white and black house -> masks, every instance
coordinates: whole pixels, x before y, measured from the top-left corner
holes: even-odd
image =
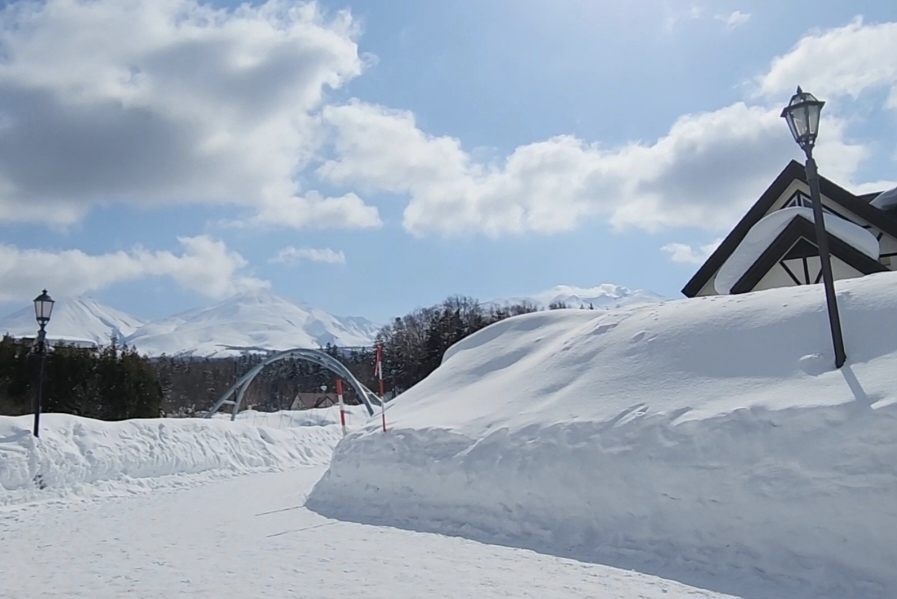
[[[683,294],[689,297],[743,293],[773,288],[821,283],[821,271],[810,194],[804,166],[796,161],[791,161],[708,258],[682,290]],[[856,195],[825,178],[820,176],[820,189],[835,280],[853,278],[890,270],[897,270],[897,188],[881,193]]]

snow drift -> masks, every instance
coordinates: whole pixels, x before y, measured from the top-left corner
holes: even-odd
[[[0,417],[0,505],[73,494],[82,495],[132,493],[161,487],[186,484],[190,480],[216,478],[253,472],[284,470],[305,465],[324,465],[329,461],[333,448],[342,436],[339,426],[304,426],[293,428],[280,428],[214,419],[147,419],[107,422],[60,414],[43,414],[41,420],[40,439],[31,435],[31,416]]]
[[[606,312],[565,310],[524,315],[490,326],[449,349],[439,370],[397,399],[389,411],[390,431],[383,435],[373,422],[338,444],[330,468],[309,497],[310,508],[328,516],[467,536],[636,569],[746,598],[897,597],[897,510],[894,506],[897,454],[897,274],[887,273],[837,283],[849,363],[835,371],[822,288],[815,286],[667,302]]]
[[[314,427],[340,424],[340,416],[338,404],[325,408],[320,408],[300,410],[282,410],[274,412],[264,412],[253,410],[242,410],[238,414],[235,421],[256,426],[262,426],[279,428],[290,427]],[[371,419],[364,405],[348,405],[344,407],[347,426],[349,428],[357,428]],[[217,419],[230,419],[232,414],[225,412],[219,412],[213,416]]]

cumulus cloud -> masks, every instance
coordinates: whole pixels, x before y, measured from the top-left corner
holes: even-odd
[[[151,251],[138,247],[131,250],[94,255],[75,249],[56,252],[36,249],[20,249],[14,246],[0,244],[0,301],[16,301],[31,300],[35,289],[46,288],[54,289],[65,295],[77,295],[98,290],[116,283],[156,277],[170,277],[183,287],[213,298],[226,297],[238,292],[269,287],[269,283],[251,276],[243,272],[248,263],[240,254],[229,250],[224,243],[206,236],[177,238],[183,249],[179,255],[168,251]]]
[[[718,238],[710,243],[696,247],[682,243],[672,243],[664,245],[661,250],[669,255],[670,259],[675,263],[694,264],[702,264],[719,245],[722,241],[722,238]]]
[[[291,246],[287,246],[279,251],[269,262],[274,263],[294,264],[305,261],[334,264],[346,264],[345,253],[328,248],[298,248]]]
[[[455,137],[429,135],[418,128],[412,113],[356,101],[340,106],[327,106],[322,119],[330,127],[337,158],[322,163],[316,173],[332,183],[411,196],[402,218],[405,229],[415,235],[482,233],[493,236],[531,232],[554,233],[571,230],[588,218],[603,217],[619,229],[633,228],[651,231],[669,227],[700,226],[714,231],[731,226],[796,151],[777,107],[773,109],[737,103],[715,111],[683,116],[675,122],[667,134],[654,142],[605,147],[567,135],[520,146],[502,161],[478,162]],[[848,175],[865,155],[864,147],[842,140],[843,124],[830,116],[825,153],[838,156],[837,175]]]
[[[312,226],[319,228],[377,228],[383,225],[377,207],[367,205],[354,193],[349,193],[339,197],[326,198],[316,192],[311,192],[302,197],[285,198],[264,203],[259,209],[258,214],[245,223],[241,221],[232,223],[239,226],[244,224],[301,228]]]
[[[776,58],[755,86],[754,104],[741,102],[706,112],[683,115],[660,138],[613,146],[590,142],[568,134],[522,145],[500,159],[481,158],[455,137],[430,135],[418,127],[413,113],[354,100],[341,106],[326,106],[322,116],[335,156],[318,167],[316,173],[327,182],[373,192],[382,191],[410,197],[402,218],[405,229],[414,235],[483,233],[492,236],[532,232],[548,234],[571,230],[590,219],[605,219],[618,229],[634,228],[650,231],[676,227],[699,227],[716,232],[731,227],[790,158],[802,158],[779,113],[798,82],[826,96],[855,95],[872,88],[890,89],[892,106],[897,107],[897,23],[866,25],[859,18],[843,27],[807,34],[786,55]],[[851,140],[847,125],[857,117],[829,106],[823,114],[824,141],[815,152],[826,177],[860,192],[875,186],[854,179],[862,162],[870,156],[871,146]],[[724,18],[732,27],[744,23],[750,16],[737,10]]]
[[[310,202],[294,180],[315,154],[320,140],[315,114],[327,88],[337,88],[361,73],[365,63],[357,52],[357,25],[345,11],[327,17],[315,4],[277,0],[225,10],[192,0],[94,0],[27,0],[8,4],[0,12],[0,132],[0,221],[76,222],[94,205],[119,202],[150,206],[190,202],[238,204],[260,210],[266,223],[282,212],[290,226],[316,226],[320,217],[330,222],[335,211],[348,210],[342,226],[372,222],[371,210],[360,199]]]
[[[897,54],[897,21],[878,24],[865,24],[861,18],[856,18],[845,26],[824,30],[816,30],[800,39],[787,53],[774,59],[769,69],[757,80],[758,94],[769,97],[787,97],[798,84],[821,98],[848,97],[855,98],[870,89],[889,89],[888,107],[897,110],[897,63],[894,59]]]

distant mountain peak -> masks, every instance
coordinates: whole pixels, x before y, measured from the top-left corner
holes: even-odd
[[[99,345],[108,345],[114,338],[118,343],[145,324],[140,319],[108,306],[88,295],[82,296],[63,296],[55,298],[55,302],[51,320],[47,327],[47,335],[51,340],[76,341],[91,341]],[[31,337],[36,334],[37,326],[35,321],[33,307],[29,305],[5,317],[0,320],[0,334],[7,333],[15,337]]]
[[[244,291],[215,304],[190,310],[167,318],[148,323],[110,307],[89,296],[61,297],[57,299],[47,332],[50,339],[107,345],[114,339],[149,355],[178,355],[209,356],[232,355],[248,347],[278,350],[300,347],[318,348],[330,344],[342,346],[363,346],[372,344],[381,326],[361,317],[339,317],[322,310],[293,302],[267,289]],[[7,332],[14,337],[33,337],[37,330],[32,306],[28,306],[0,320],[0,335]]]
[[[486,304],[505,305],[527,302],[534,304],[541,308],[546,308],[553,304],[564,304],[572,308],[577,308],[581,306],[591,306],[597,309],[608,309],[623,306],[652,303],[662,301],[666,298],[658,294],[644,290],[635,290],[619,285],[608,283],[604,283],[591,287],[580,287],[568,285],[557,285],[549,289],[527,295],[510,297],[491,301]]]
[[[235,354],[248,347],[272,350],[283,350],[298,347],[318,348],[330,344],[342,346],[359,346],[372,344],[380,326],[364,318],[335,316],[325,311],[294,302],[266,289],[239,293],[213,305],[199,308],[147,324],[136,331],[125,340],[128,344],[149,355],[188,355],[209,357]]]

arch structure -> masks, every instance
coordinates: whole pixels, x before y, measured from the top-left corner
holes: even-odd
[[[299,359],[319,365],[329,370],[347,382],[361,399],[370,415],[374,415],[374,405],[381,405],[381,399],[372,391],[367,388],[340,362],[326,353],[316,350],[304,348],[296,348],[275,353],[269,356],[238,379],[220,398],[206,414],[203,418],[210,418],[224,406],[233,406],[231,412],[231,421],[235,420],[236,416],[240,409],[246,391],[254,379],[266,366],[282,360],[291,359]]]

